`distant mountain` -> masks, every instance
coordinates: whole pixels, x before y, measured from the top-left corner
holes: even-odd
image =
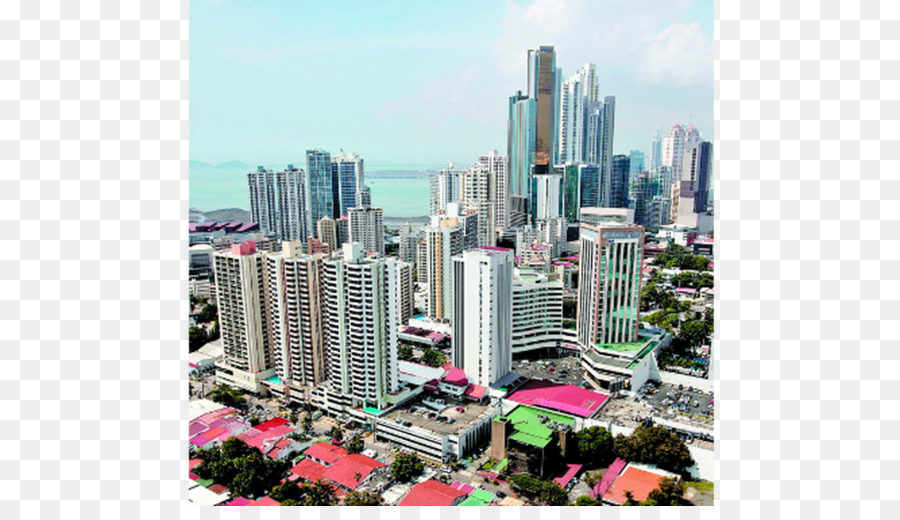
[[[212,167],[212,165],[211,164],[200,161],[194,160],[190,160],[189,163],[189,167]]]
[[[247,169],[251,168],[251,166],[241,161],[228,161],[215,165],[215,168],[222,169],[231,169],[240,168]]]
[[[250,213],[246,210],[238,208],[227,208],[208,211],[201,211],[191,207],[189,214],[189,220],[193,222],[212,221],[231,221],[250,222]]]

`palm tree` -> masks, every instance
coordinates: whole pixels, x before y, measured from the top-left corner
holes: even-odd
[[[361,473],[357,472],[355,473],[354,474],[354,479],[357,483],[358,484],[362,477]]]

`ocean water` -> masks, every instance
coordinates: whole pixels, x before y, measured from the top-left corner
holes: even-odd
[[[396,173],[404,168],[411,170],[441,167],[437,165],[384,165],[379,167],[392,172],[367,171],[371,168],[367,164],[366,185],[370,188],[373,206],[382,208],[386,217],[403,218],[428,216],[429,181],[427,173]],[[242,163],[230,163],[214,166],[191,162],[190,169],[189,194],[190,207],[205,211],[232,207],[249,210],[249,196],[247,182],[247,173],[255,168]],[[286,165],[263,165],[267,168],[280,169]]]

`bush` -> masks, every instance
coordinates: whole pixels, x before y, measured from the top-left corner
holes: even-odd
[[[416,454],[410,453],[404,453],[397,456],[391,466],[391,475],[397,480],[401,482],[406,482],[411,480],[422,473],[424,469],[424,462]]]

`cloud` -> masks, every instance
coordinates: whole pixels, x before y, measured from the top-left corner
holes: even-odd
[[[676,86],[709,85],[713,80],[713,64],[714,54],[713,43],[704,36],[698,22],[688,23],[673,23],[654,36],[642,38],[646,46],[642,57],[635,74],[636,80],[651,83],[670,83]]]
[[[372,113],[376,117],[388,117],[398,114],[417,114],[421,117],[425,117],[436,122],[451,117],[466,117],[478,122],[490,122],[484,110],[485,97],[481,92],[484,86],[479,66],[473,65],[460,74],[443,77],[422,85],[409,96],[391,99]]]

